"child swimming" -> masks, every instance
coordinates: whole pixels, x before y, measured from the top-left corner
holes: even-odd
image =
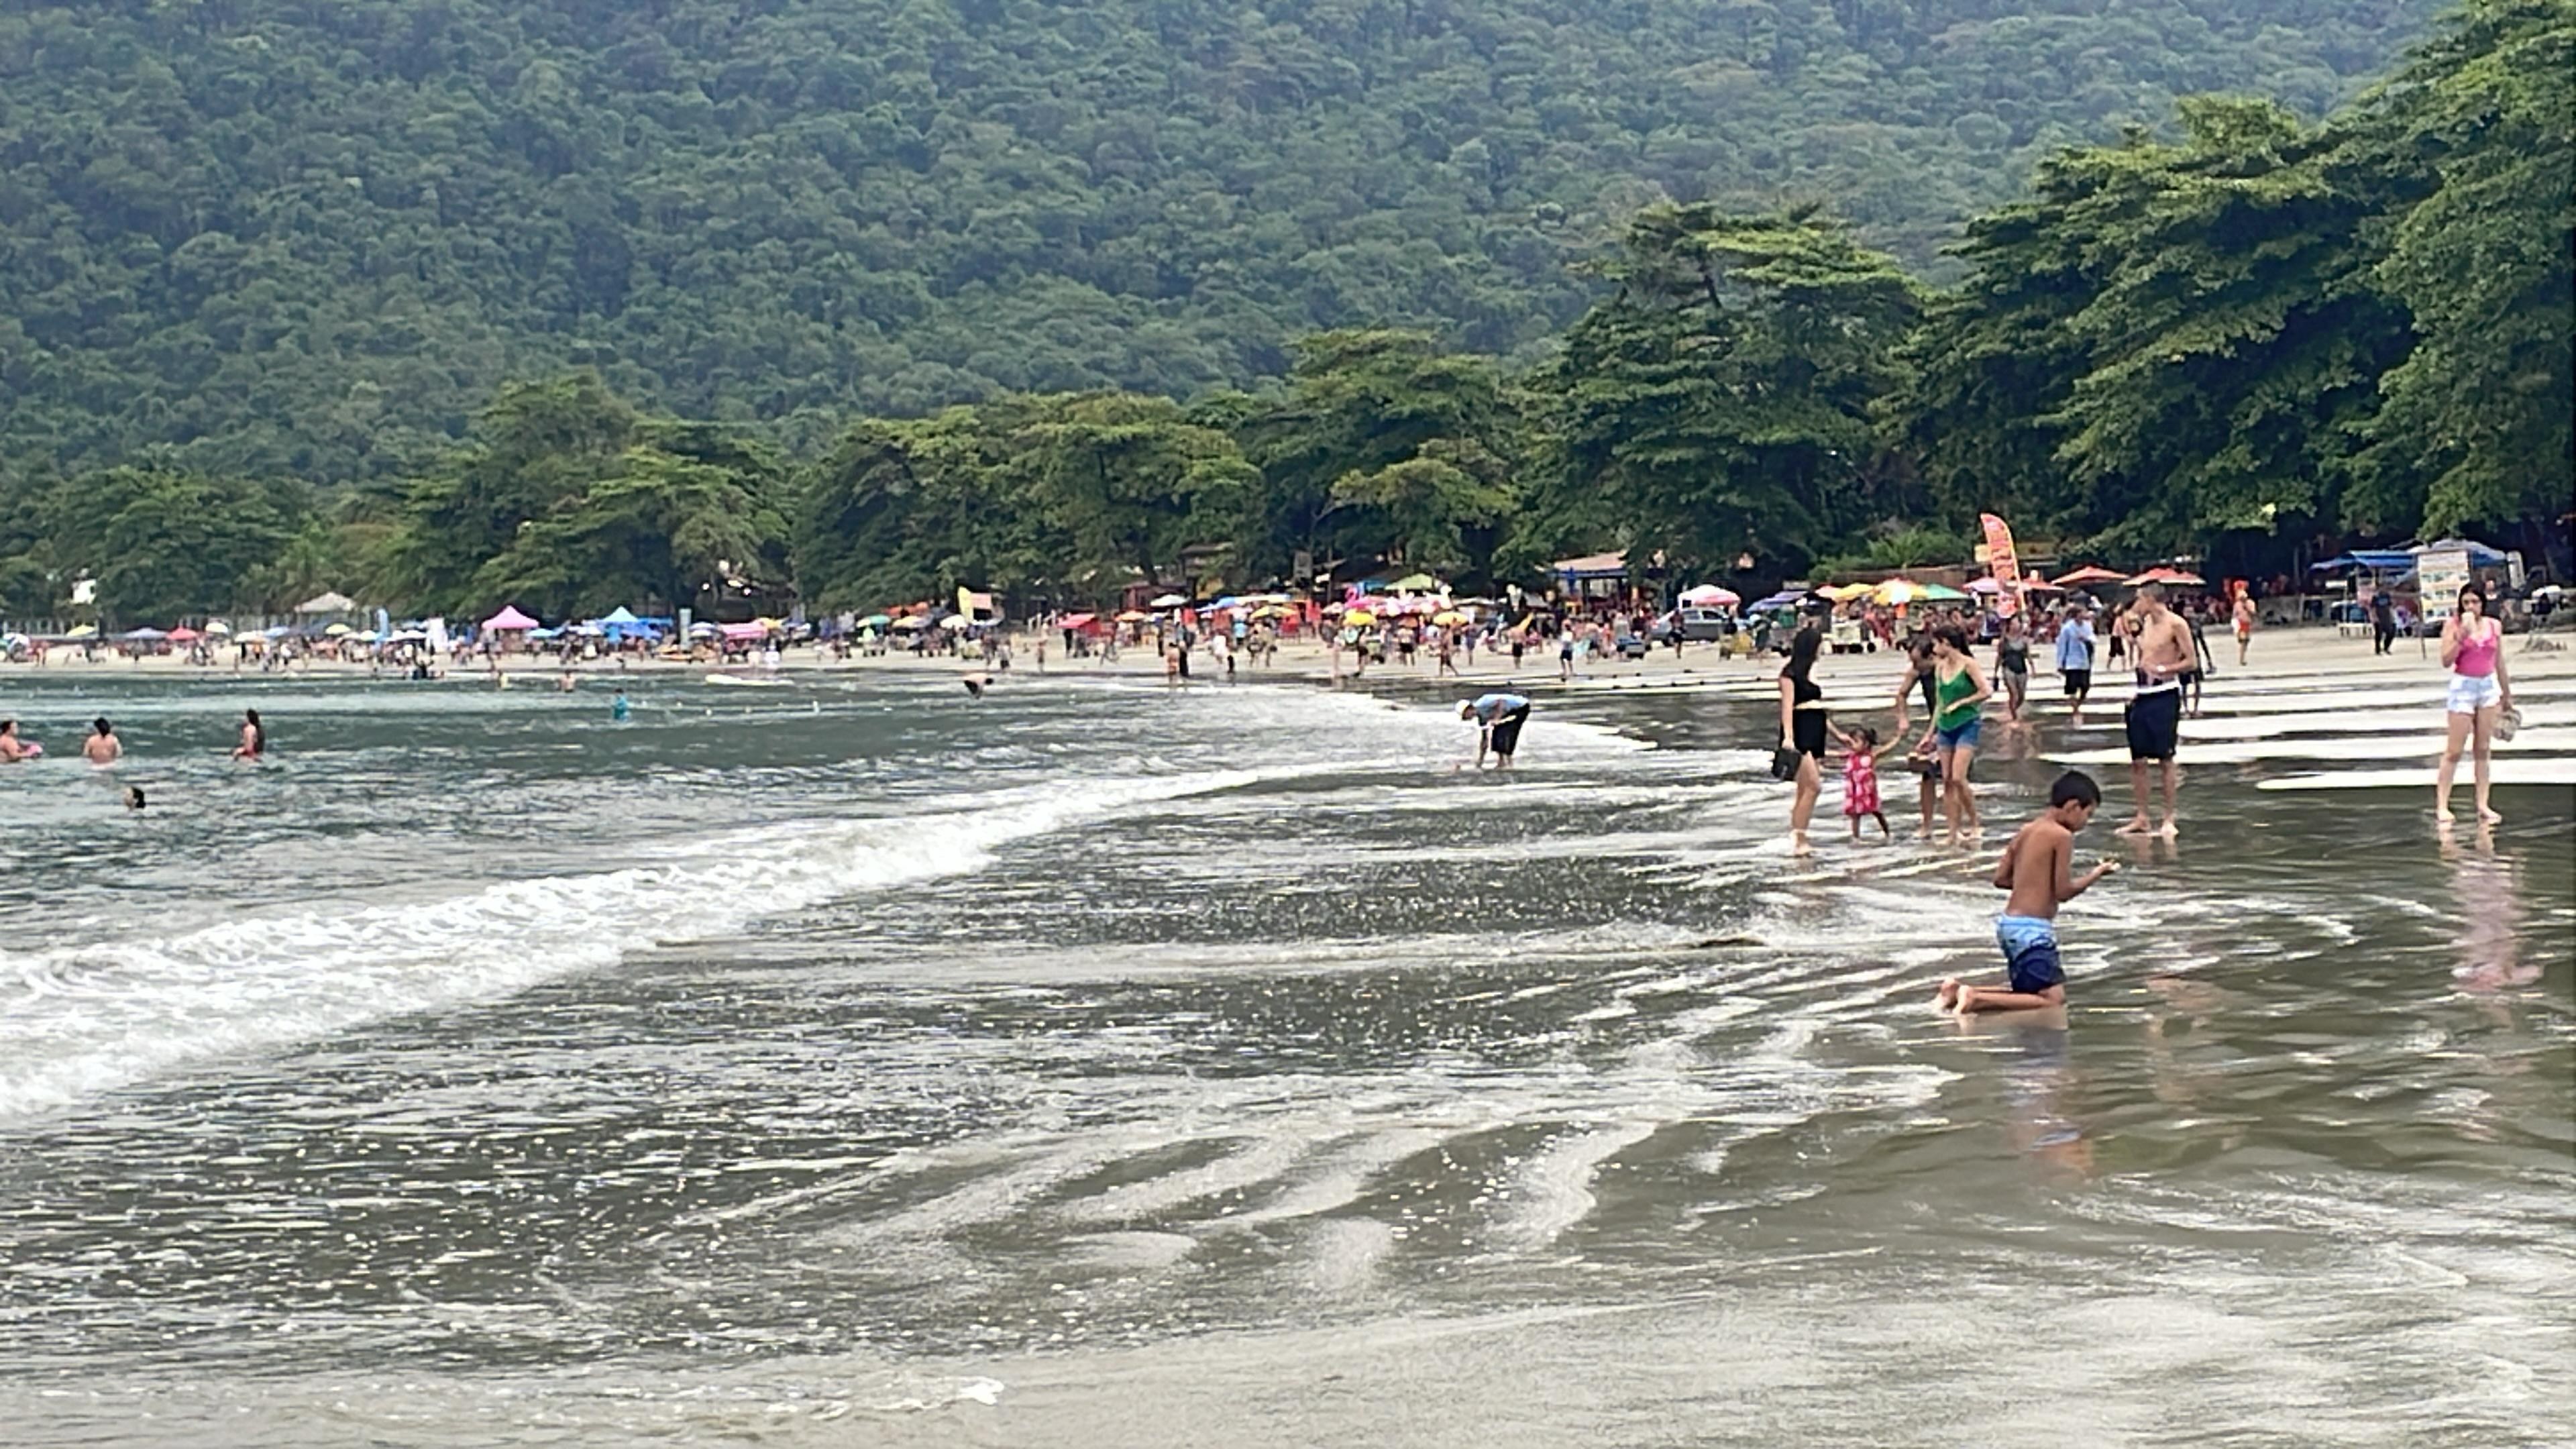
[[[2080,771],[2068,771],[2051,786],[2049,810],[2017,832],[2005,850],[1992,882],[2010,894],[1997,926],[1997,941],[2007,963],[2006,987],[1973,987],[1953,978],[1943,980],[1936,997],[1937,1006],[1964,1016],[1977,1011],[2026,1010],[2062,1005],[2065,999],[2063,970],[2055,928],[2056,909],[2117,870],[2118,862],[2106,859],[2079,880],[2071,872],[2073,836],[2088,823],[2102,799],[2096,782]]]

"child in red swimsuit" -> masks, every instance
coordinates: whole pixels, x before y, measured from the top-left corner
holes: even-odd
[[[1858,841],[1860,820],[1864,817],[1875,819],[1881,828],[1883,839],[1890,837],[1889,827],[1882,811],[1876,772],[1877,756],[1885,750],[1874,728],[1863,725],[1850,735],[1836,730],[1836,735],[1846,749],[1844,760],[1844,813],[1849,821],[1851,840]]]

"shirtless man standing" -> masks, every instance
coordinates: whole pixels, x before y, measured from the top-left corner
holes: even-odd
[[[94,734],[83,742],[83,755],[91,764],[104,766],[116,763],[123,755],[122,743],[115,734],[110,721],[103,716],[94,721]]]
[[[2187,624],[2166,606],[2162,585],[2148,584],[2141,589],[2133,613],[2137,623],[2136,690],[2124,713],[2137,813],[2117,833],[2176,835],[2177,761],[2178,735],[2183,703],[2183,678],[2196,668],[2196,654]],[[2160,826],[2150,822],[2149,765],[2161,765],[2164,816]]]

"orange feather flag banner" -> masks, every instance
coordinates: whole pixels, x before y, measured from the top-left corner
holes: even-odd
[[[1999,614],[2009,618],[2020,610],[2021,579],[2013,538],[2008,526],[2000,516],[1989,513],[1981,516],[1991,575],[1999,586]]]

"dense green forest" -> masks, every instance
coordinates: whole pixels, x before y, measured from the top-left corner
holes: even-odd
[[[2062,145],[2115,140],[2123,123],[2168,124],[2176,97],[2206,90],[2266,95],[2312,123],[2388,66],[2435,0],[874,0],[0,0],[0,455],[18,470],[132,463],[151,444],[178,466],[335,482],[421,468],[502,384],[584,365],[650,408],[743,424],[797,455],[820,452],[853,412],[903,417],[1010,394],[1119,388],[1185,399],[1283,374],[1297,336],[1337,328],[1403,326],[1467,351],[1532,362],[1600,295],[1570,264],[1613,249],[1632,214],[1658,200],[1757,211],[1819,200],[1921,274],[1946,279],[1938,248]]]
[[[691,599],[716,580],[827,609],[872,607],[969,585],[1002,589],[1016,605],[1103,601],[1133,579],[1235,588],[1280,579],[1300,552],[1353,571],[1435,569],[1476,587],[1539,582],[1549,556],[1609,548],[1663,556],[1677,576],[1777,579],[1827,565],[1965,557],[1977,511],[2000,509],[2042,547],[2132,562],[2185,551],[2268,572],[2300,544],[2475,529],[2564,573],[2576,467],[2576,0],[2471,0],[2382,84],[2320,123],[2265,99],[2187,98],[2161,126],[2047,153],[2016,198],[1974,216],[1947,257],[1955,283],[1935,287],[1834,205],[1653,202],[1557,265],[1583,306],[1538,348],[1477,350],[1453,327],[1374,325],[1300,333],[1281,343],[1283,376],[1248,387],[1007,389],[920,412],[839,408],[812,415],[821,445],[800,452],[755,418],[685,419],[619,361],[502,386],[475,409],[463,435],[376,477],[319,491],[285,467],[217,467],[164,447],[108,468],[33,470],[0,494],[0,617],[57,613],[71,577],[93,574],[102,612],[125,621],[214,608],[277,608],[326,585],[419,610],[472,611],[510,600],[546,615]]]

